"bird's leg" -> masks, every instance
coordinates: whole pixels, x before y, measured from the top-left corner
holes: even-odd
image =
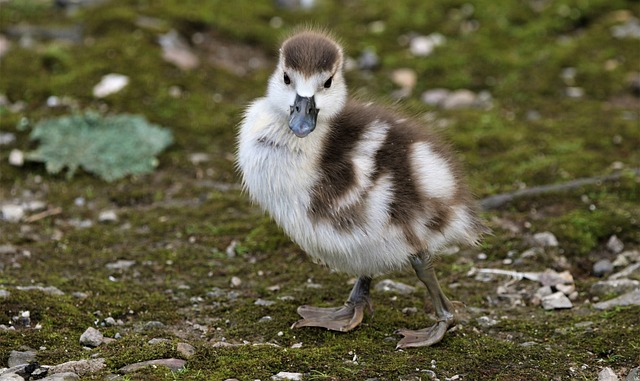
[[[345,332],[352,330],[362,322],[366,308],[370,314],[374,311],[370,298],[369,293],[371,278],[366,276],[361,276],[356,282],[347,301],[343,307],[329,308],[322,308],[304,305],[299,307],[297,313],[304,318],[292,324],[292,328],[309,327],[322,327],[331,330]]]
[[[437,319],[436,325],[417,331],[402,329],[395,332],[404,336],[397,344],[397,348],[419,347],[424,346],[430,346],[441,341],[448,329],[454,326],[457,322],[457,316],[452,302],[450,302],[441,289],[431,262],[431,260],[416,256],[411,258],[411,263],[420,281],[426,286],[433,303]]]

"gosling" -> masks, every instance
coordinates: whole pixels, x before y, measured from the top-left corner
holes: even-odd
[[[421,121],[406,118],[384,106],[348,99],[343,69],[344,59],[342,47],[326,32],[306,30],[287,38],[280,48],[277,68],[269,80],[266,97],[257,99],[247,108],[239,130],[237,164],[242,176],[243,186],[254,202],[267,212],[302,249],[317,261],[336,270],[358,276],[345,306],[334,308],[300,306],[297,312],[302,318],[291,327],[319,327],[342,332],[350,331],[362,323],[365,312],[373,313],[369,287],[374,276],[400,269],[410,264],[430,295],[437,319],[432,327],[419,330],[400,329],[395,333],[403,335],[396,348],[429,346],[441,341],[446,333],[458,320],[454,306],[441,290],[433,268],[433,259],[443,249],[454,244],[475,245],[485,229],[475,210],[475,205],[452,153]]]

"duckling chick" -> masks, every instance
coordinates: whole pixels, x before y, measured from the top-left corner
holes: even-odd
[[[316,260],[336,270],[356,275],[357,280],[345,305],[337,308],[299,307],[301,318],[292,327],[318,327],[345,332],[357,327],[362,322],[365,312],[373,312],[369,291],[372,277],[411,265],[432,299],[437,319],[433,327],[416,331],[404,329],[396,332],[402,335],[397,348],[428,346],[441,341],[447,330],[455,325],[457,320],[453,305],[441,290],[432,265],[433,259],[442,249],[453,244],[476,244],[484,229],[474,209],[474,203],[462,179],[458,165],[449,149],[419,121],[405,118],[384,106],[347,99],[347,90],[343,72],[344,55],[341,46],[326,33],[309,30],[295,34],[286,40],[280,48],[278,66],[269,81],[266,97],[255,100],[247,109],[239,131],[237,163],[242,175],[244,187],[254,201],[266,211],[303,250]]]

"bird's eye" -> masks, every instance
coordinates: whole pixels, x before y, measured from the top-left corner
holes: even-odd
[[[288,75],[286,74],[288,73],[284,73],[284,83],[288,85],[292,82],[291,81]]]
[[[324,88],[328,88],[327,89],[331,87],[332,83],[332,78],[334,77],[330,77],[324,84]]]

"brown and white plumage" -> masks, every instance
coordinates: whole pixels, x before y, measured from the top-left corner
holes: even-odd
[[[449,150],[422,124],[379,105],[348,100],[344,77],[342,48],[326,34],[314,31],[306,31],[294,35],[283,43],[277,68],[270,79],[266,97],[258,99],[247,109],[238,138],[238,165],[242,173],[245,188],[253,199],[312,257],[334,269],[360,276],[346,306],[340,309],[318,309],[314,307],[301,307],[299,312],[304,318],[296,326],[317,326],[344,331],[351,329],[360,322],[365,307],[370,308],[368,290],[371,277],[411,264],[431,293],[438,281],[427,281],[422,269],[431,269],[431,257],[450,244],[475,244],[483,228],[474,211],[473,202],[461,177],[459,168]],[[411,339],[404,338],[399,346],[431,345],[434,337]],[[444,297],[441,314],[452,313],[450,304],[438,287],[432,297]],[[436,335],[438,341],[454,321],[450,319]]]

